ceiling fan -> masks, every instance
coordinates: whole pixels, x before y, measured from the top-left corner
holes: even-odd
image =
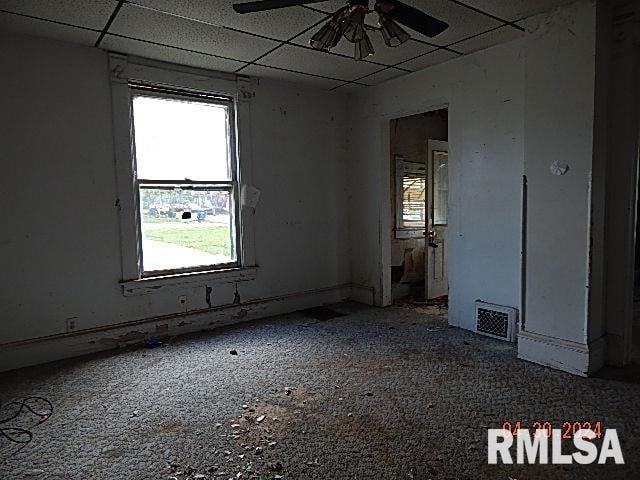
[[[324,26],[311,37],[310,44],[314,49],[328,51],[335,47],[343,36],[355,46],[354,59],[362,60],[375,52],[366,30],[372,27],[365,25],[365,16],[370,13],[377,13],[379,26],[375,29],[380,31],[386,44],[391,47],[399,46],[411,37],[399,24],[403,25],[417,32],[430,37],[434,37],[448,28],[448,24],[398,0],[374,0],[373,10],[369,8],[369,0],[348,0],[346,5],[335,12]],[[249,2],[234,4],[233,9],[238,13],[243,14],[316,3],[325,0],[258,0]]]

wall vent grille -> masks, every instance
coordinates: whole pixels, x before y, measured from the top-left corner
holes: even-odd
[[[517,311],[513,308],[477,301],[475,307],[476,331],[477,333],[512,342],[516,341],[516,327]]]

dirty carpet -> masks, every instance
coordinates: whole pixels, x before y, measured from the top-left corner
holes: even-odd
[[[56,406],[49,420],[33,427],[33,441],[17,453],[14,445],[0,439],[0,479],[239,479],[425,479],[640,478],[640,385],[636,379],[581,378],[516,359],[516,346],[448,326],[444,316],[429,316],[418,310],[401,306],[378,309],[348,303],[331,306],[343,315],[320,320],[301,312],[169,340],[157,348],[131,348],[0,374],[0,399],[3,403],[31,395],[45,396]],[[544,420],[559,426],[566,421],[601,421],[605,427],[617,428],[627,464],[619,466],[487,466],[487,428],[519,420],[525,424]]]

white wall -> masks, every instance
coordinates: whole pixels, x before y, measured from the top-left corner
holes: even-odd
[[[536,19],[537,25],[527,40],[526,55],[525,172],[528,184],[527,295],[527,330],[544,329],[548,334],[574,341],[584,342],[586,325],[584,321],[588,286],[587,256],[589,249],[590,179],[592,170],[595,75],[595,18],[585,9],[575,12],[583,17],[576,18],[570,33],[564,19],[549,15]],[[569,171],[563,176],[551,175],[550,164],[556,160],[569,165]]]
[[[252,106],[253,184],[262,191],[255,221],[257,279],[237,285],[242,302],[227,313],[215,307],[233,302],[235,285],[213,287],[211,314],[184,320],[185,325],[178,329],[179,319],[163,318],[183,311],[177,296],[188,295],[187,310],[207,309],[204,287],[178,288],[141,296],[123,297],[120,285],[121,275],[113,147],[110,87],[106,53],[100,50],[31,37],[4,37],[0,39],[0,61],[6,74],[0,77],[0,133],[1,155],[0,198],[4,213],[1,244],[3,263],[0,272],[0,370],[115,345],[167,327],[174,333],[344,298],[344,285],[349,282],[347,199],[345,129],[346,105],[343,95],[265,81],[258,84]],[[67,318],[74,318],[79,331],[92,331],[92,337],[65,337]],[[48,336],[55,346],[29,341]],[[100,332],[101,328],[120,325],[130,329]],[[162,317],[147,325],[135,325],[138,320]]]
[[[596,80],[597,64],[596,45],[597,9],[595,1],[582,1],[531,19],[528,23],[529,32],[525,44],[526,85],[525,96],[525,140],[524,169],[527,181],[526,316],[524,330],[520,335],[519,352],[521,357],[581,374],[596,370],[603,364],[605,343],[602,338],[603,250],[601,235],[604,225],[603,206],[604,152],[600,152],[601,136],[596,124]],[[552,175],[550,167],[555,160],[569,167],[566,175]]]
[[[473,307],[476,299],[520,308],[521,191],[523,160],[523,62],[521,41],[516,41],[438,65],[354,94],[350,102],[351,133],[350,140],[350,155],[352,274],[354,283],[374,287],[377,305],[390,302],[390,235],[392,218],[390,214],[389,119],[449,106],[450,185],[449,200],[449,323],[466,328],[473,329]]]
[[[352,130],[350,181],[354,189],[351,203],[352,229],[352,273],[354,282],[375,287],[377,305],[389,304],[389,243],[384,233],[388,231],[389,119],[442,106],[449,105],[450,187],[449,244],[450,324],[473,329],[473,302],[478,299],[519,308],[525,323],[519,337],[518,355],[525,359],[584,375],[597,370],[605,361],[605,240],[607,85],[609,9],[593,0],[582,0],[527,20],[526,38],[429,68],[353,95],[350,107]],[[565,176],[551,175],[550,166],[555,160],[570,167]],[[526,212],[526,260],[523,273],[521,259],[523,217]],[[527,176],[526,211],[522,211],[522,175]]]
[[[519,357],[583,375],[599,369],[605,358],[605,242],[607,80],[609,11],[592,0],[584,0],[529,19],[526,38],[420,71],[354,95],[350,110],[353,132],[351,182],[357,190],[352,201],[352,271],[355,282],[375,287],[377,304],[388,304],[389,279],[385,277],[390,248],[383,234],[390,220],[386,203],[388,179],[388,119],[449,104],[450,184],[449,267],[450,297],[449,323],[473,329],[473,302],[477,299],[520,308],[525,324],[519,338]],[[522,173],[527,177],[525,284],[521,282]],[[570,166],[565,176],[551,175],[550,166],[555,161]],[[527,292],[521,305],[521,287]]]

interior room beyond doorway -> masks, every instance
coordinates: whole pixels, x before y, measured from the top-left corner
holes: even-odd
[[[393,221],[391,232],[391,267],[392,297],[394,301],[408,300],[421,302],[428,301],[446,305],[446,298],[448,294],[446,230],[448,219],[448,110],[445,108],[390,120],[391,202]]]

